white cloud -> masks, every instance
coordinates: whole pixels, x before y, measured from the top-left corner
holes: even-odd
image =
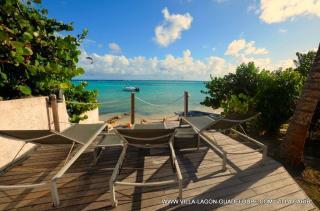
[[[164,58],[152,57],[148,58],[143,56],[127,57],[123,55],[109,54],[100,55],[95,53],[89,54],[83,49],[79,62],[79,66],[83,67],[86,71],[86,72],[83,78],[100,79],[159,79],[182,80],[208,80],[210,75],[217,76],[222,76],[236,70],[236,67],[242,63],[254,62],[260,69],[274,70],[281,68],[294,67],[293,58],[290,58],[277,61],[273,61],[268,55],[268,51],[264,48],[256,48],[254,41],[247,42],[243,39],[231,41],[225,54],[230,55],[227,59],[216,56],[211,56],[201,59],[197,59],[192,56],[192,52],[188,49],[182,52],[182,56],[175,56],[171,54],[166,55]],[[91,57],[92,61],[87,59],[87,57]]]
[[[155,57],[147,58],[143,56],[138,56],[129,58],[123,55],[106,54],[104,55],[94,54],[89,54],[83,49],[80,57],[79,66],[83,67],[86,71],[84,78],[99,79],[159,79],[182,80],[208,80],[210,75],[217,76],[222,76],[235,71],[237,66],[242,63],[247,63],[253,61],[258,67],[270,70],[274,70],[280,67],[284,68],[293,66],[292,59],[283,60],[276,62],[273,61],[269,58],[257,58],[253,56],[249,56],[244,54],[239,54],[232,57],[233,61],[231,62],[221,57],[215,56],[211,56],[201,59],[195,59],[192,55],[192,51],[188,50],[183,51],[181,56],[173,56],[171,53],[162,58]],[[94,63],[92,63],[85,57],[91,57]]]
[[[226,53],[225,51],[225,55],[235,55],[239,53],[239,51],[240,51],[245,48],[246,44],[246,41],[243,39],[238,39],[240,40],[235,40],[230,43],[228,47]]]
[[[83,40],[83,43],[90,44],[94,44],[98,43],[94,40],[86,38],[86,39]]]
[[[293,59],[289,59],[281,60],[277,62],[272,61],[271,59],[267,57],[265,58],[260,58],[252,57],[244,55],[239,55],[235,57],[235,59],[237,64],[252,62],[254,62],[256,66],[262,69],[265,69],[273,71],[278,69],[281,68],[286,69],[284,68],[294,67]]]
[[[312,15],[319,16],[320,18],[320,0],[261,0],[260,8],[261,12],[260,17],[261,20],[269,24],[273,23],[277,23],[285,21],[290,18],[292,19],[297,16],[306,15]]]
[[[229,0],[213,0],[213,2],[219,3],[223,3]]]
[[[183,51],[182,56],[177,57],[170,54],[161,59],[154,57],[148,58],[140,56],[129,58],[122,55],[115,55],[109,54],[101,55],[93,53],[94,54],[89,54],[83,49],[80,57],[79,66],[83,67],[86,71],[85,77],[90,78],[127,79],[179,79],[186,80],[208,80],[211,73],[213,76],[221,76],[235,70],[235,66],[227,62],[224,58],[213,56],[208,57],[200,60],[193,58],[190,50]],[[86,57],[91,57],[93,61],[92,65]]]
[[[278,30],[280,33],[287,33],[287,31],[289,30],[285,29],[282,28]]]
[[[180,4],[191,3],[193,1],[191,0],[180,0]]]
[[[121,53],[121,48],[117,43],[111,42],[113,43],[109,43],[109,45],[108,45],[110,53],[117,54]]]
[[[259,15],[260,10],[255,3],[253,4],[252,4],[247,7],[247,11],[248,13],[252,12],[257,15],[258,13]]]
[[[250,41],[248,42],[244,39],[239,39],[231,42],[228,47],[225,53],[225,55],[227,55],[231,56],[234,61],[235,66],[236,66],[242,63],[254,62],[255,63],[257,67],[259,67],[263,69],[274,70],[278,69],[281,67],[286,68],[295,66],[294,65],[292,59],[281,60],[276,62],[271,59],[272,58],[266,57],[260,57],[269,54],[269,51],[265,48],[259,48],[255,47],[255,43],[254,41]]]
[[[155,41],[161,46],[166,47],[170,44],[181,38],[181,35],[182,31],[188,30],[191,26],[191,25],[193,18],[189,13],[183,14],[170,14],[167,8],[164,8],[162,11],[164,18],[164,20],[160,25],[156,26],[155,31]]]
[[[82,43],[82,47],[90,47],[88,46],[92,47],[96,47],[101,48],[103,47],[103,44],[91,39],[85,38],[87,39],[84,39]]]
[[[250,55],[257,55],[268,54],[268,53],[267,49],[263,48],[256,48],[255,46],[255,42],[253,41],[248,42],[244,39],[237,39],[239,40],[235,40],[230,43],[225,53],[225,55],[235,56],[239,54]]]

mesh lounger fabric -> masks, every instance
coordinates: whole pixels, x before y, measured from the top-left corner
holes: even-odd
[[[63,176],[64,174],[71,166],[82,154],[91,144],[99,134],[106,127],[106,123],[101,123],[97,124],[77,124],[70,127],[61,133],[58,133],[54,131],[46,130],[0,130],[0,135],[5,137],[14,138],[14,140],[24,141],[26,142],[38,144],[72,144],[68,155],[65,164],[61,168],[50,180],[50,188],[52,199],[54,206],[58,206],[60,203],[58,188],[57,184],[57,180]],[[0,189],[32,188],[46,186],[48,186],[48,182],[40,182],[42,183],[30,184],[24,184],[4,186],[0,186]],[[76,152],[71,156],[70,156],[75,142],[81,145]]]
[[[224,130],[230,129],[236,126],[252,119],[256,117],[257,115],[258,114],[248,113],[243,114],[233,113],[234,114],[229,114],[225,117],[221,116],[216,116],[214,117],[210,116],[206,116],[188,117],[183,119],[182,121],[186,121],[188,122],[200,131],[207,129]]]
[[[163,136],[172,134],[173,133],[175,129],[117,129],[117,132],[125,138],[128,143],[128,144],[141,145],[155,145],[168,143],[169,137],[169,136],[160,139],[154,140],[143,140],[145,138],[150,138]],[[135,138],[130,138],[130,137],[134,137]],[[137,139],[141,139],[141,140],[137,140]]]
[[[174,139],[174,144],[175,148],[180,148],[178,149],[187,148],[194,148],[198,146],[198,141],[197,134],[192,127],[184,127],[182,128],[176,128],[176,133]]]
[[[205,129],[216,120],[212,118],[209,116],[197,116],[193,117],[185,117],[182,119],[182,123],[186,122],[184,120],[188,121],[185,123],[189,123],[198,130],[201,131]]]
[[[97,145],[97,147],[101,147],[122,146],[123,144],[123,140],[119,135],[115,134],[105,134],[102,139]]]
[[[125,186],[142,187],[150,187],[179,184],[179,198],[182,199],[182,183],[183,179],[182,176],[175,153],[172,142],[174,137],[175,129],[117,129],[116,133],[124,139],[124,143],[123,148],[118,161],[114,169],[111,177],[109,182],[111,201],[112,206],[117,206],[116,193],[115,187],[121,185]],[[117,177],[123,164],[125,158],[128,145],[144,148],[166,147],[170,149],[170,155],[172,166],[175,170],[177,178],[164,181],[150,182],[128,182],[118,181]]]
[[[162,123],[153,123],[149,124],[135,124],[134,129],[165,129],[165,125]]]
[[[49,130],[0,130],[0,135],[4,135],[10,137],[19,139],[22,141],[29,139],[36,139],[36,138],[48,136],[48,137],[36,140],[28,141],[26,142],[30,142],[38,144],[71,144],[75,142],[83,145],[87,143],[96,133],[104,124],[103,123],[99,124],[77,124],[70,127],[61,133],[57,133]]]

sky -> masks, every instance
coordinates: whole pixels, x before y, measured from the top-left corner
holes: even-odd
[[[85,79],[115,79],[132,80],[136,79],[189,80],[209,80],[211,76],[221,76],[235,71],[239,64],[252,61],[262,69],[272,70],[294,66],[293,61],[296,52],[304,52],[317,49],[320,41],[320,0],[193,0],[92,0],[88,1],[70,0],[43,0],[41,5],[49,10],[49,16],[64,22],[74,22],[74,35],[78,34],[86,27],[89,31],[88,35],[81,45],[81,55],[78,65],[84,68],[86,73],[78,78]],[[86,57],[92,58],[93,62]]]

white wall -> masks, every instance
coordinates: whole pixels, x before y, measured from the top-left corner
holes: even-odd
[[[64,130],[70,126],[69,121],[69,117],[67,112],[66,105],[65,101],[63,99],[63,102],[59,102],[58,105],[58,111],[59,121],[60,131],[63,131]],[[53,125],[53,121],[52,119],[52,123]]]
[[[17,129],[15,130],[23,129],[27,130],[28,129],[49,129],[54,126],[49,123],[53,121],[51,109],[48,105],[47,97],[35,97],[31,98],[19,99],[14,100],[0,101],[0,130],[10,130]]]
[[[88,116],[88,118],[79,122],[82,124],[87,124],[101,122],[99,118],[99,111],[97,107],[96,109],[85,112],[85,113],[83,114]]]
[[[48,105],[48,101],[46,97],[34,97],[32,98],[20,99],[4,101],[0,101],[0,130],[21,130],[44,129],[51,129],[53,125],[49,123],[52,122],[52,114],[51,109]],[[35,145],[31,144],[25,144],[24,142],[6,138],[0,136],[0,171],[8,165],[8,164],[17,160],[35,147]]]
[[[54,127],[52,110],[48,102],[48,97],[34,97],[30,98],[18,99],[14,100],[0,101],[0,130],[33,130],[50,129],[54,130]],[[30,144],[24,145],[24,142],[6,138],[0,136],[0,172],[15,161],[21,158],[34,149],[36,145]],[[70,126],[65,102],[60,102],[58,105],[58,113],[60,125],[60,132]],[[89,118],[82,123],[94,123],[99,122],[98,108],[94,110],[87,112]],[[12,159],[16,156],[15,160]]]

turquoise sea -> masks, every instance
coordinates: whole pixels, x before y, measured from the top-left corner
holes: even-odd
[[[200,110],[207,111],[210,109],[199,104],[206,96],[200,92],[205,88],[204,82],[200,81],[166,81],[162,80],[154,81],[134,80],[130,81],[120,80],[88,80],[88,89],[96,89],[99,93],[98,100],[101,104],[99,108],[100,117],[108,117],[116,115],[120,115],[124,113],[128,113],[130,110],[130,96],[131,92],[123,91],[124,86],[132,86],[139,87],[140,91],[136,93],[135,108],[136,116],[141,118],[160,117],[174,115],[174,112],[183,111],[183,95],[184,91],[188,91],[190,96],[189,99],[189,110]],[[140,100],[146,101],[144,103]],[[76,80],[75,83],[79,83]]]

